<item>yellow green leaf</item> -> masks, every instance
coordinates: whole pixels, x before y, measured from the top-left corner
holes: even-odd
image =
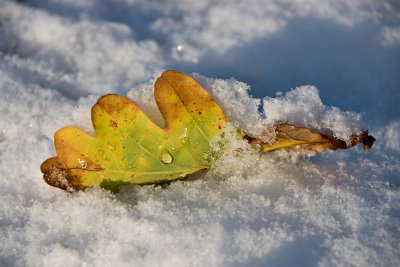
[[[210,160],[204,156],[210,153],[210,140],[222,132],[225,126],[225,117],[223,111],[206,90],[195,80],[190,76],[174,71],[165,71],[156,81],[154,94],[157,105],[165,121],[165,128],[161,128],[150,120],[136,104],[124,97],[117,95],[106,95],[100,98],[93,107],[91,113],[95,136],[90,135],[75,127],[65,127],[56,132],[54,137],[57,156],[49,159],[42,163],[41,167],[45,181],[51,185],[67,190],[74,189],[80,190],[95,184],[107,189],[115,189],[124,184],[137,184],[158,183],[182,178],[189,174],[210,168]]]

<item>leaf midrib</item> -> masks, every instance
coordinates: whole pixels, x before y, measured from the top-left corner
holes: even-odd
[[[162,171],[142,172],[130,171],[118,170],[114,170],[100,169],[92,170],[81,168],[71,168],[67,170],[80,170],[90,172],[101,172],[108,173],[112,172],[117,173],[126,173],[138,175],[153,175],[162,174],[181,173],[185,173],[196,172],[194,171],[209,169],[209,167],[207,166],[199,166],[199,167],[188,169],[177,170],[171,171]]]

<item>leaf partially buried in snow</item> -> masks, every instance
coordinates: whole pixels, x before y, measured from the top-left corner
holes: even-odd
[[[119,95],[106,95],[100,98],[91,110],[92,120],[95,133],[94,137],[75,127],[65,127],[55,133],[55,148],[58,156],[49,159],[42,163],[41,167],[46,183],[67,190],[75,189],[79,190],[96,184],[104,188],[113,190],[124,184],[130,183],[141,184],[165,182],[185,177],[189,174],[210,168],[210,162],[207,155],[210,151],[209,141],[214,137],[222,132],[225,126],[225,117],[223,111],[206,90],[195,80],[189,76],[175,71],[166,71],[156,81],[154,94],[157,105],[165,121],[165,128],[161,128],[152,122],[135,103]]]
[[[216,151],[210,151],[210,140],[224,131],[226,121],[223,111],[206,90],[190,76],[174,71],[165,71],[156,81],[154,94],[157,105],[165,121],[165,128],[161,128],[152,122],[135,103],[121,96],[115,95],[106,95],[100,98],[92,109],[92,121],[95,133],[94,137],[75,127],[65,127],[55,133],[55,148],[58,156],[49,159],[42,163],[41,170],[44,174],[44,179],[48,184],[67,190],[80,190],[95,185],[115,191],[123,184],[140,184],[159,183],[179,179],[196,172],[209,169],[211,165],[209,155],[215,155]],[[264,143],[259,139],[249,137],[240,131],[247,140],[262,153],[283,148],[292,149],[308,149],[320,152],[326,149],[346,149],[362,142],[366,151],[371,147],[375,139],[366,132],[353,137],[349,144],[332,136],[313,132],[308,129],[287,124],[279,124],[265,131],[265,135],[275,135],[275,140],[272,144]]]
[[[260,153],[286,148],[291,149],[295,149],[312,150],[317,152],[321,152],[327,149],[335,150],[340,149],[346,149],[354,146],[361,142],[363,145],[365,151],[369,150],[375,140],[373,137],[368,135],[368,130],[358,135],[353,135],[349,144],[342,140],[326,134],[317,133],[303,127],[296,127],[293,125],[284,123],[274,126],[264,132],[265,135],[275,135],[275,139],[272,144],[264,143],[259,139],[256,138],[246,137],[253,146],[260,146]]]

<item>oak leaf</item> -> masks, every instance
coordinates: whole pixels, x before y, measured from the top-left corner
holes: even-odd
[[[190,76],[174,71],[166,71],[156,81],[154,94],[157,105],[165,121],[165,128],[161,128],[151,121],[135,103],[120,95],[106,95],[100,98],[91,110],[92,121],[95,133],[94,137],[75,127],[65,127],[56,132],[54,137],[57,156],[49,159],[42,163],[41,170],[44,174],[44,180],[49,184],[66,190],[87,188],[95,184],[107,189],[114,189],[125,183],[145,184],[150,183],[158,183],[183,178],[189,174],[210,168],[210,160],[208,155],[210,148],[209,141],[224,130],[225,124],[225,117],[223,111],[206,90],[195,80]]]
[[[54,143],[57,156],[46,160],[41,166],[44,179],[48,184],[66,190],[80,190],[95,185],[115,191],[123,184],[146,184],[166,182],[183,178],[190,174],[209,169],[211,165],[210,155],[215,156],[215,151],[210,150],[210,140],[223,132],[226,122],[224,112],[207,91],[193,78],[185,74],[172,70],[164,72],[156,81],[154,92],[156,103],[165,121],[165,127],[161,128],[149,119],[135,103],[124,97],[112,94],[101,97],[92,108],[91,113],[95,136],[90,135],[76,127],[65,127],[55,132]],[[263,142],[258,138],[250,137],[240,130],[241,136],[262,153],[280,149],[305,149],[320,152],[326,149],[345,149],[363,143],[365,151],[371,147],[375,139],[366,131],[359,135],[353,136],[349,144],[330,135],[313,132],[309,129],[288,124],[280,124],[267,129],[263,134],[275,136],[275,141],[271,144]]]
[[[340,149],[345,149],[356,146],[360,142],[362,143],[365,151],[368,151],[372,146],[375,140],[373,137],[368,135],[368,130],[358,135],[353,135],[349,143],[334,137],[330,135],[314,132],[307,128],[295,126],[287,123],[283,123],[274,126],[269,129],[264,131],[263,135],[268,135],[273,134],[275,137],[274,142],[271,144],[263,142],[258,138],[252,138],[246,135],[246,138],[253,147],[259,146],[259,152],[263,153],[284,148],[289,149],[293,149],[312,150],[319,153],[327,149],[335,150]]]

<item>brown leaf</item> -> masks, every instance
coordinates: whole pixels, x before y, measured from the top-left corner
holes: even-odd
[[[373,137],[368,135],[368,131],[364,131],[360,135],[353,135],[349,145],[343,140],[334,137],[330,135],[313,132],[307,128],[301,127],[297,127],[293,125],[284,123],[286,124],[282,124],[276,125],[266,130],[263,134],[268,135],[275,134],[275,141],[271,144],[262,142],[260,138],[254,138],[247,136],[246,137],[250,144],[255,147],[260,146],[260,153],[286,148],[293,149],[312,150],[319,153],[327,149],[335,150],[340,149],[345,149],[353,147],[359,143],[362,143],[365,151],[368,151],[372,146],[375,140]]]

